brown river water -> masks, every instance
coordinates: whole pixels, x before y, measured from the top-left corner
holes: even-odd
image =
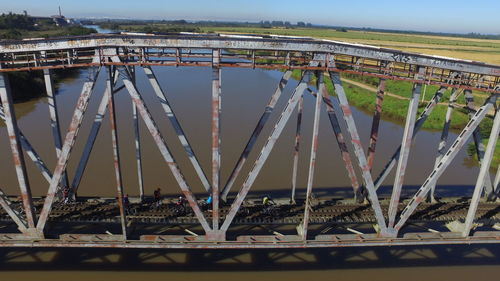
[[[0,249],[0,280],[111,280],[161,280],[166,278],[188,280],[200,279],[235,280],[304,280],[312,276],[324,279],[353,280],[419,280],[423,279],[458,280],[476,280],[478,276],[495,281],[500,271],[499,246],[440,246],[436,247],[353,248],[308,250],[204,251],[73,249]],[[222,184],[226,180],[282,74],[276,71],[237,69],[222,69]],[[202,166],[210,179],[211,162],[210,112],[211,84],[211,70],[206,68],[153,68],[171,103]],[[294,113],[251,190],[287,195],[290,190],[296,113]],[[106,116],[78,193],[81,196],[116,196],[109,122]],[[344,190],[346,198],[352,196],[348,188],[349,182],[325,111],[321,115],[318,161],[314,181],[315,190]],[[55,165],[56,158],[51,134],[46,97],[15,105],[20,128],[52,170]],[[131,112],[132,104],[126,91],[122,90],[116,96],[116,103],[125,192],[133,196],[138,194]],[[200,193],[203,188],[165,116],[142,70],[137,70],[137,84],[189,183],[195,192]],[[141,137],[143,148],[144,181],[147,195],[151,195],[154,188],[161,187],[163,192],[173,197],[181,193],[141,120]],[[440,132],[420,131],[412,148],[405,184],[406,190],[414,190],[416,185],[421,184],[432,169]],[[462,150],[439,182],[438,194],[459,195],[469,192],[479,170]],[[66,131],[87,71],[83,69],[79,76],[61,83],[57,92],[62,132]],[[385,119],[381,124],[374,170],[376,176],[400,142],[403,132],[402,125]],[[71,180],[104,89],[104,69],[100,76],[88,109],[88,113],[71,157],[68,169]],[[310,147],[314,98],[306,93],[303,123],[303,135],[300,154],[299,188],[305,188]],[[1,188],[10,194],[19,194],[4,124],[0,124],[0,154],[5,156],[0,159]],[[245,174],[255,159],[297,82],[291,79],[235,187],[241,186]],[[39,196],[46,193],[48,185],[30,160],[26,158],[33,195]],[[353,108],[354,117],[365,147],[368,142],[372,115]],[[392,184],[392,176],[385,184]],[[451,134],[449,139],[454,139],[457,134]]]

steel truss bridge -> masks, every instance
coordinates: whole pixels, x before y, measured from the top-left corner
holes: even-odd
[[[500,117],[497,99],[500,94],[500,66],[464,60],[410,53],[364,45],[297,37],[208,34],[174,34],[170,35],[122,34],[0,42],[0,96],[2,104],[0,114],[6,125],[21,196],[0,194],[1,220],[5,225],[0,234],[0,245],[7,247],[112,247],[135,248],[283,248],[496,243],[500,241],[498,203],[500,172],[490,176],[492,159],[500,130]],[[283,76],[263,112],[226,183],[221,183],[220,139],[221,69],[232,67],[283,70]],[[179,67],[210,67],[212,71],[211,147],[212,151],[211,172],[202,168],[170,104],[153,71],[152,66]],[[56,167],[50,170],[18,127],[7,72],[43,70],[45,80],[57,160]],[[251,196],[251,188],[295,109],[299,111],[293,165],[292,196],[270,209]],[[379,123],[383,109],[385,83],[387,79],[408,81],[414,84],[409,104],[401,145],[394,148],[393,156],[379,175],[373,175],[371,171],[375,156]],[[143,120],[162,156],[189,204],[182,212],[175,211],[174,202],[166,202],[157,208],[151,208],[144,195],[138,127],[139,117]],[[64,203],[61,194],[64,189],[74,198],[105,114],[109,114],[114,156],[117,198],[76,198],[76,202]],[[313,192],[320,113],[326,109],[355,198],[313,198]],[[440,141],[433,169],[411,197],[401,197],[412,142],[433,110],[450,88],[451,94]],[[115,112],[114,93],[125,87],[132,98],[140,197],[127,208],[123,202],[123,188]],[[136,67],[143,69],[206,192],[195,196],[158,128],[135,82]],[[380,79],[368,150],[364,150],[340,77],[343,72],[375,77]],[[480,171],[471,197],[434,199],[437,180],[445,172],[470,137],[476,142]],[[90,75],[84,83],[68,129],[61,135],[51,70],[66,68],[88,68]],[[302,199],[295,195],[303,95],[316,96],[306,194]],[[242,175],[242,169],[261,134],[295,68],[301,71],[301,79],[282,111],[266,141],[247,175]],[[90,132],[81,132],[80,128],[101,69],[107,77],[106,88]],[[48,183],[47,194],[41,198],[32,197],[26,168],[25,155],[34,162]],[[448,139],[452,111],[459,107],[455,102],[463,93],[470,120],[455,140]],[[66,169],[75,142],[86,135],[87,143],[71,181]],[[439,85],[439,89],[421,113],[417,112],[423,84]],[[482,145],[479,125],[491,112],[495,112],[492,130],[487,146]],[[390,196],[377,195],[377,190],[393,169],[395,176]],[[489,95],[484,104],[474,106],[473,90],[484,92]],[[335,95],[327,91],[325,75],[331,79]],[[212,206],[202,206],[200,198],[213,197]],[[234,186],[235,178],[245,176],[242,186]],[[309,84],[314,75],[317,90],[310,90]],[[93,225],[93,231],[81,227]],[[340,110],[335,110],[334,103],[340,104]]]

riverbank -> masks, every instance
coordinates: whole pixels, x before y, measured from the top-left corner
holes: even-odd
[[[42,71],[25,71],[23,72],[14,72],[6,74],[10,82],[12,95],[14,103],[24,102],[46,96],[46,91],[44,79]],[[60,70],[56,69],[51,72],[55,90],[57,90],[60,84],[64,81],[78,77],[81,69],[73,68],[67,68],[69,69]]]
[[[390,94],[384,96],[383,104],[382,119],[396,123],[403,126],[406,119],[412,87],[411,83],[400,81],[391,81],[387,80],[386,89]],[[369,86],[375,84],[375,78],[351,74],[342,74],[342,79],[347,98],[350,104],[363,111],[368,114],[373,114],[375,109],[376,95],[376,89]],[[431,114],[423,125],[422,129],[433,131],[438,131],[442,130],[447,109],[447,102],[449,101],[451,90],[447,90],[443,96],[442,101],[436,106]],[[463,109],[455,109],[452,114],[450,130],[456,133],[460,132],[466,125],[469,120],[468,113]],[[484,145],[486,146],[492,125],[492,116],[488,116],[480,125]],[[431,99],[438,87],[433,85],[429,85],[423,100],[419,105],[418,114],[420,114]],[[492,169],[496,169],[500,164],[500,143],[497,143],[495,153],[491,165]],[[477,160],[475,153],[474,143],[470,142],[467,150],[470,157]],[[328,91],[334,94],[333,85],[329,77],[326,77],[325,80]],[[482,94],[476,94],[474,99],[478,100],[475,104],[481,104],[485,98]],[[295,70],[292,77],[299,81],[301,74],[300,70]],[[456,103],[464,105],[465,101],[462,94]],[[310,83],[315,84],[314,77]]]

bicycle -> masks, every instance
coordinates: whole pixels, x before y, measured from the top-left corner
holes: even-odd
[[[274,204],[272,205],[265,205],[262,210],[262,214],[266,216],[274,217],[278,217],[281,216],[281,211],[279,206]]]

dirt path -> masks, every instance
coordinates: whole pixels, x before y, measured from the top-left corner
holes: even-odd
[[[359,82],[344,78],[341,78],[342,81],[347,83],[375,93],[377,92],[377,88]],[[400,96],[396,94],[389,92],[386,91],[385,94],[386,95],[402,100],[410,100],[410,98]],[[448,103],[443,102],[439,102],[438,105],[448,106]],[[494,116],[495,112],[493,108],[488,114]],[[465,107],[465,104],[455,103],[456,106]]]

